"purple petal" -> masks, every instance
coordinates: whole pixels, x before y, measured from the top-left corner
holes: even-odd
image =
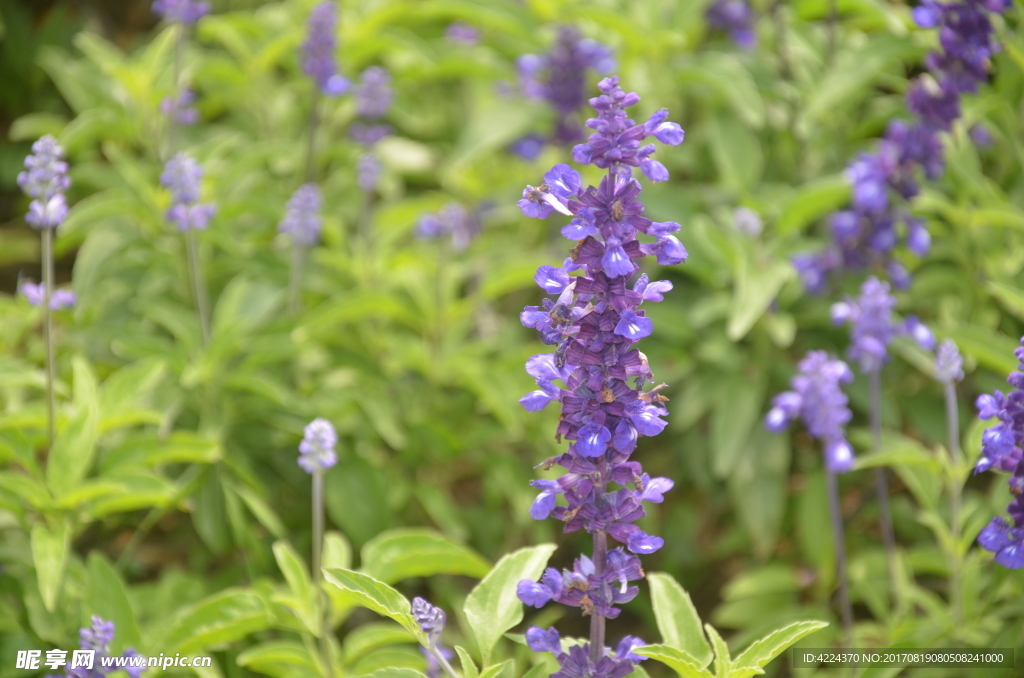
[[[614,236],[607,239],[605,251],[601,259],[602,267],[606,275],[611,278],[633,274],[634,269],[634,265],[630,258],[623,248],[620,240]]]
[[[549,294],[560,294],[569,283],[569,275],[564,269],[552,267],[550,264],[539,267],[534,277],[536,283]]]
[[[580,428],[578,434],[579,438],[575,443],[575,451],[582,456],[587,457],[596,457],[602,455],[606,451],[608,442],[611,440],[611,433],[605,426],[591,422]]]
[[[653,331],[653,320],[639,315],[633,310],[625,309],[620,316],[620,320],[614,329],[614,333],[627,338],[633,341],[637,341],[642,338],[649,336]]]
[[[549,602],[553,596],[553,592],[547,587],[542,584],[527,579],[523,579],[518,583],[516,592],[519,599],[523,604],[539,608]]]
[[[638,530],[630,535],[628,540],[627,547],[631,552],[639,554],[650,554],[662,548],[664,544],[664,540],[660,537],[652,536]]]
[[[667,168],[661,163],[650,158],[646,158],[640,162],[640,169],[648,179],[654,182],[662,182],[669,180],[669,174]]]

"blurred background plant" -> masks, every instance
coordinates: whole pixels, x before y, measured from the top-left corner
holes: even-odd
[[[352,94],[322,99],[313,165],[322,193],[321,243],[307,251],[300,315],[287,314],[291,241],[277,230],[290,195],[303,183],[310,92],[299,53],[313,1],[214,0],[185,45],[181,72],[195,94],[196,125],[179,127],[175,143],[204,166],[203,195],[219,209],[196,237],[212,308],[208,344],[192,307],[184,240],[163,218],[170,199],[160,185],[165,100],[174,94],[174,33],[143,2],[11,0],[0,5],[0,588],[0,676],[12,675],[15,649],[73,647],[92,614],[117,623],[113,651],[215,653],[217,675],[309,675],[318,669],[306,554],[312,550],[308,484],[294,457],[305,423],[322,416],[338,428],[338,464],[325,475],[328,522],[324,566],[360,570],[449,611],[446,644],[467,647],[479,665],[483,655],[461,603],[503,553],[564,538],[568,555],[583,545],[530,518],[532,465],[561,451],[550,435],[557,414],[527,415],[516,402],[533,385],[522,364],[540,349],[517,315],[536,295],[532,273],[565,257],[560,218],[524,219],[514,203],[566,150],[537,141],[531,154],[517,153],[525,136],[551,140],[572,115],[521,91],[522,54],[550,55],[570,29],[610,51],[587,65],[586,95],[612,56],[624,83],[641,95],[637,120],[665,106],[687,131],[686,143],[658,154],[673,178],[643,191],[648,217],[678,221],[690,257],[683,266],[647,273],[673,282],[676,291],[649,312],[658,330],[643,349],[670,402],[669,428],[638,450],[648,473],[677,481],[671,496],[640,525],[667,542],[646,564],[675,576],[734,649],[796,618],[835,621],[832,539],[821,455],[807,434],[770,435],[760,422],[808,349],[844,353],[848,333],[830,324],[830,303],[856,295],[864,276],[835,280],[823,296],[808,295],[789,258],[829,242],[827,216],[852,200],[844,169],[857,152],[873,150],[893,118],[909,119],[904,96],[938,35],[913,23],[910,4],[880,0],[749,2],[744,12],[705,16],[712,2],[592,0],[385,0],[340,2],[336,53],[340,73],[355,84],[369,67],[385,67],[395,96],[383,119],[393,130],[373,145],[379,168],[370,212],[357,178],[362,147],[348,133],[360,114]],[[963,463],[948,462],[943,385],[933,382],[932,357],[905,338],[894,339],[882,389],[882,451],[870,455],[868,382],[859,374],[847,388],[854,417],[847,431],[860,460],[841,482],[857,646],[1024,646],[1024,579],[973,544],[981,528],[1005,507],[1005,488],[995,475],[969,476],[984,430],[971,406],[976,396],[1002,387],[1024,326],[1024,39],[1017,32],[1023,8],[1016,3],[992,21],[1003,50],[992,59],[991,82],[962,98],[962,115],[942,138],[948,166],[906,208],[927,223],[933,244],[927,257],[893,255],[914,275],[911,287],[896,294],[900,316],[915,315],[963,352],[965,379],[958,384]],[[56,238],[56,286],[73,288],[78,303],[57,323],[57,441],[47,453],[41,310],[16,294],[19,278],[39,281],[39,236],[24,222],[28,202],[15,183],[33,141],[48,132],[59,138],[70,165],[69,215]],[[337,666],[356,677],[389,667],[428,670],[411,631],[379,622],[336,587],[331,592]],[[891,590],[869,466],[887,465],[900,573]],[[616,624],[647,641],[668,640],[646,588]],[[952,562],[959,563],[963,619],[954,618],[948,593]],[[491,660],[537,661],[525,647],[510,641]],[[958,531],[942,492],[964,484]],[[839,640],[835,623],[801,642],[822,647]],[[586,619],[559,622],[564,635],[586,636]],[[554,609],[529,614],[528,623],[544,627],[556,622]],[[768,673],[788,675],[787,662],[776,661]]]

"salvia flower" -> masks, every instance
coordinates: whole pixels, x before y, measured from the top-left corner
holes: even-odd
[[[583,139],[583,132],[576,117],[577,111],[587,102],[586,89],[589,69],[601,74],[611,72],[615,67],[615,61],[611,50],[599,42],[584,38],[576,28],[564,25],[559,31],[558,38],[550,53],[543,55],[526,54],[517,58],[517,68],[522,91],[528,97],[547,100],[558,115],[551,140],[559,146],[574,143]]]
[[[1014,351],[1019,363],[1018,370],[1012,373],[1007,380],[1015,389],[1007,395],[997,390],[993,395],[986,394],[979,397],[976,402],[980,418],[986,420],[997,418],[999,423],[985,431],[982,438],[982,455],[975,468],[974,473],[992,469],[1012,474],[1008,482],[1013,499],[1007,508],[1010,520],[997,516],[979,533],[978,542],[983,548],[994,553],[996,562],[1010,569],[1024,568],[1024,459],[1021,452],[1024,447],[1024,367],[1024,336],[1020,346]]]
[[[81,650],[94,651],[93,665],[91,669],[83,667],[68,668],[61,678],[102,678],[120,669],[113,666],[105,666],[104,659],[110,658],[110,645],[113,641],[115,634],[115,624],[94,615],[90,621],[90,625],[80,629],[80,638],[79,645]],[[144,667],[124,666],[125,672],[132,678],[139,678]],[[128,648],[120,657],[133,657],[137,656],[134,649]],[[57,678],[55,675],[47,678]]]
[[[766,416],[765,423],[766,429],[779,434],[795,419],[801,419],[812,436],[824,443],[825,466],[830,472],[844,473],[852,469],[854,462],[853,450],[845,436],[845,425],[853,416],[847,405],[848,399],[840,385],[852,381],[853,375],[846,363],[831,357],[824,351],[811,351],[798,364],[799,373],[791,380],[792,390],[778,394],[773,400],[773,406]]]
[[[742,234],[749,237],[754,238],[758,237],[761,233],[763,229],[763,223],[759,214],[755,210],[742,206],[736,208],[733,213],[733,221],[736,229]]]
[[[180,151],[166,163],[164,171],[161,175],[161,184],[171,191],[171,205],[165,214],[166,218],[177,226],[182,233],[191,230],[205,230],[217,210],[213,204],[198,204],[201,191],[201,184],[203,169],[193,158]]]
[[[934,349],[935,341],[931,331],[914,316],[910,316],[901,324],[896,324],[892,317],[892,310],[896,304],[896,299],[889,292],[889,284],[871,276],[863,284],[857,301],[852,299],[834,304],[831,309],[832,319],[835,324],[851,323],[851,345],[848,351],[848,357],[859,362],[863,372],[868,373],[878,370],[889,358],[888,347],[893,337],[899,334],[908,334],[926,349]]]
[[[897,230],[899,223],[904,225],[903,241],[916,255],[925,256],[931,241],[922,222],[909,216],[899,205],[919,193],[917,174],[922,173],[929,181],[938,178],[944,170],[943,149],[939,134],[949,130],[961,114],[960,96],[966,92],[975,92],[980,84],[987,80],[991,57],[999,48],[989,14],[1003,12],[1010,4],[1003,0],[964,0],[944,3],[927,0],[912,10],[915,21],[923,28],[938,28],[941,51],[928,54],[925,64],[929,71],[915,80],[907,90],[907,107],[916,119],[911,122],[892,120],[876,152],[859,155],[848,168],[847,175],[853,190],[852,208],[831,215],[832,242],[822,253],[815,255],[802,254],[792,260],[809,292],[819,293],[824,290],[828,274],[837,269],[862,270],[872,266],[886,270],[896,287],[905,288],[910,284],[910,273],[891,256],[900,239]]]
[[[452,249],[456,251],[464,251],[481,230],[483,215],[491,206],[483,203],[475,210],[471,212],[459,203],[451,202],[442,207],[437,213],[426,213],[421,215],[417,223],[417,236],[422,239],[432,239],[444,236],[450,236]]]
[[[309,474],[319,471],[325,471],[337,464],[337,455],[335,450],[338,440],[336,430],[330,422],[322,418],[316,418],[304,428],[304,437],[299,446],[300,455],[297,463]]]
[[[349,81],[338,73],[335,59],[337,15],[338,9],[335,0],[325,0],[314,7],[307,22],[307,35],[302,47],[302,71],[312,78],[322,93],[331,96],[341,95],[348,91],[350,85]]]
[[[25,170],[18,174],[17,183],[24,193],[33,199],[30,203],[26,222],[36,229],[55,229],[65,220],[68,210],[64,194],[70,185],[70,179],[67,174],[68,166],[63,159],[64,151],[52,135],[44,135],[32,145],[32,153],[25,158],[24,164]]]
[[[170,119],[179,124],[190,125],[195,124],[199,118],[198,111],[193,107],[197,97],[194,92],[186,88],[176,97],[172,96],[166,97],[161,101],[160,106],[161,112]]]
[[[42,283],[38,284],[28,281],[24,281],[19,287],[20,292],[32,306],[39,306],[44,303],[45,293],[45,285]],[[52,310],[60,310],[73,307],[75,303],[76,299],[74,292],[70,290],[62,289],[55,289],[50,297],[49,305]]]
[[[204,0],[155,0],[152,4],[151,8],[154,13],[172,23],[179,23],[187,25],[194,25],[202,17],[209,13],[211,8],[210,3]]]
[[[964,378],[963,361],[955,342],[949,339],[945,339],[940,343],[936,352],[935,365],[935,380],[946,384],[960,381]]]
[[[447,26],[445,36],[449,42],[460,46],[471,47],[479,43],[480,37],[479,31],[474,27],[460,22],[456,22]]]
[[[437,639],[446,626],[446,615],[441,608],[433,605],[421,597],[415,597],[412,602],[411,610],[413,618],[432,644]]]
[[[285,216],[278,226],[279,232],[289,235],[296,245],[309,247],[316,244],[319,240],[322,227],[322,219],[320,212],[322,205],[322,198],[320,188],[314,183],[307,183],[297,189],[287,203]]]
[[[741,47],[748,50],[756,47],[756,35],[753,29],[753,25],[756,17],[747,0],[716,0],[706,9],[705,18],[711,27],[729,33],[733,40]]]
[[[360,83],[355,87],[356,107],[360,116],[369,120],[376,120],[386,115],[392,103],[393,93],[390,74],[385,68],[378,66],[372,66],[363,71],[360,78]]]
[[[375,187],[381,174],[382,166],[380,159],[374,152],[366,152],[361,154],[357,161],[357,184],[362,191],[367,192],[372,191]]]
[[[645,533],[635,523],[646,514],[645,503],[660,503],[674,482],[666,478],[651,478],[631,456],[640,437],[657,435],[666,427],[663,384],[644,391],[645,384],[653,379],[646,357],[633,344],[652,333],[654,325],[640,305],[660,301],[673,284],[638,275],[637,259],[654,255],[661,264],[670,265],[686,260],[686,250],[671,233],[680,229],[675,222],[655,222],[643,216],[644,206],[637,199],[642,187],[631,173],[654,149],[653,145],[638,156],[639,139],[652,134],[665,143],[682,142],[682,130],[665,121],[667,111],[657,112],[650,122],[634,126],[622,109],[640,99],[621,90],[615,76],[600,82],[601,96],[591,100],[601,117],[587,123],[599,132],[592,136],[582,159],[608,170],[598,186],[582,187],[579,173],[565,163],[553,166],[539,187],[528,186],[518,204],[526,216],[543,219],[556,211],[572,220],[561,232],[577,243],[561,266],[541,265],[534,280],[549,295],[540,306],[527,306],[519,317],[524,326],[538,330],[543,343],[556,347],[553,353],[532,356],[525,368],[539,387],[519,400],[526,409],[536,412],[556,400],[562,408],[555,439],[568,441],[567,451],[542,463],[546,469],[559,465],[567,471],[556,480],[538,479],[530,484],[540,491],[529,512],[537,520],[552,517],[565,523],[564,532],[584,530],[595,536],[595,557],[579,556],[570,570],[547,569],[539,581],[522,580],[516,594],[524,604],[540,607],[551,601],[575,607],[598,622],[619,616],[620,607],[639,593],[635,582],[644,576],[637,554],[649,554],[663,547],[664,539]],[[558,632],[533,627],[525,634],[531,649],[554,653],[560,664],[559,677],[625,676],[641,658],[631,653],[633,639],[625,639],[617,651],[580,645],[563,652]],[[597,549],[609,537],[620,545]]]

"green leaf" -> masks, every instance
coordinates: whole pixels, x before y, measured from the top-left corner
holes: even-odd
[[[114,653],[118,654],[129,647],[137,647],[140,639],[139,632],[124,582],[118,573],[99,551],[95,550],[89,553],[87,568],[88,578],[82,607],[84,627],[91,615],[97,615],[108,621],[114,622],[117,631],[114,643]]]
[[[941,473],[942,463],[919,441],[904,435],[888,431],[883,431],[881,445],[879,451],[856,458],[855,466],[857,470],[879,467],[903,465],[920,467],[932,473],[937,474]],[[863,431],[854,431],[850,436],[853,442],[862,447],[869,448],[873,447],[873,441],[869,432]]]
[[[71,530],[68,524],[61,522],[52,529],[41,523],[33,525],[30,538],[32,555],[41,597],[47,611],[54,612],[63,574],[71,537]]]
[[[800,187],[784,206],[777,227],[779,235],[788,236],[803,230],[807,225],[849,203],[852,188],[850,183],[843,174],[818,179]]]
[[[715,656],[715,672],[716,678],[727,678],[732,668],[733,663],[726,644],[717,631],[709,624],[705,624],[704,628],[713,645]]]
[[[748,439],[751,429],[757,420],[764,395],[765,382],[762,376],[752,379],[741,373],[732,376],[719,387],[711,422],[712,470],[717,478],[726,478],[731,474]]]
[[[167,648],[165,652],[193,653],[239,640],[249,634],[267,629],[271,619],[260,596],[242,589],[232,588],[214,594],[179,612],[167,633],[160,640],[160,648]]]
[[[802,638],[822,628],[828,626],[828,622],[814,621],[796,622],[774,632],[752,644],[735,659],[733,668],[729,674],[729,678],[749,678],[754,675],[764,673],[763,668],[773,659]]]
[[[737,118],[727,114],[719,114],[710,119],[708,129],[708,143],[710,144],[711,154],[723,183],[734,191],[741,193],[751,191],[759,185],[762,178],[764,161],[759,138],[749,127]]]
[[[479,672],[469,652],[460,646],[455,646],[455,650],[460,659],[463,675],[464,678],[478,678]]]
[[[683,678],[713,678],[711,673],[695,658],[686,651],[667,645],[648,645],[632,649],[634,653],[657,660],[667,665]]]
[[[424,674],[414,669],[408,668],[382,668],[365,675],[363,678],[425,678]]]
[[[425,667],[425,658],[421,652],[413,648],[397,646],[399,647],[387,647],[376,650],[365,656],[348,669],[351,675],[369,675],[376,671],[392,669],[406,669],[417,670]]]
[[[484,577],[490,570],[491,566],[483,557],[466,547],[451,541],[443,535],[427,528],[404,528],[385,532],[368,542],[361,551],[362,569],[382,582],[391,583],[407,578],[421,576],[426,577],[438,574],[459,574],[479,578]]]
[[[762,261],[754,251],[749,255],[740,259],[736,277],[736,282],[728,319],[726,334],[731,341],[737,341],[745,337],[756,322],[760,319],[785,283],[793,276],[794,270],[788,261]]]
[[[345,664],[351,664],[369,652],[378,648],[392,645],[418,642],[410,633],[401,626],[388,622],[378,622],[361,625],[346,635],[343,646],[343,655]]]
[[[63,116],[58,114],[45,112],[35,112],[21,116],[12,122],[8,131],[8,140],[13,141],[34,141],[47,134],[58,136],[67,123],[67,119]]]
[[[818,471],[806,477],[804,486],[797,496],[797,531],[798,541],[804,556],[817,570],[820,577],[831,583],[835,555],[833,545],[833,537],[829,514],[825,476],[823,472]]]
[[[333,522],[340,527],[349,539],[358,546],[389,527],[390,515],[383,478],[379,471],[362,458],[350,457],[341,460],[325,477],[325,499],[328,512]]]
[[[467,620],[477,640],[485,666],[489,661],[490,655],[495,645],[504,633],[523,620],[523,607],[516,594],[516,586],[521,579],[538,579],[551,556],[557,547],[553,544],[542,544],[537,546],[524,548],[502,557],[491,571],[472,591],[467,598],[464,607]]]
[[[1014,356],[1014,350],[1020,344],[1002,333],[973,325],[962,324],[947,331],[948,337],[954,340],[963,354],[974,358],[980,364],[999,374],[1007,374],[1016,370],[1017,362]]]
[[[327,581],[346,591],[361,605],[377,613],[395,620],[410,632],[421,644],[426,645],[426,639],[411,615],[411,607],[409,601],[396,590],[366,574],[342,568],[324,568],[325,577]]]
[[[236,660],[237,664],[263,674],[282,678],[295,674],[311,676],[318,675],[319,667],[303,644],[295,641],[273,641],[261,643],[246,649],[239,653]]]
[[[489,667],[481,673],[479,678],[514,678],[515,674],[515,665],[514,660],[510,659],[499,664]]]
[[[43,509],[49,507],[52,503],[51,497],[45,486],[26,475],[4,472],[0,472],[0,490],[9,492],[22,499],[30,506],[35,509]]]
[[[753,77],[736,54],[722,52],[706,52],[699,56],[699,61],[694,66],[684,66],[676,70],[683,82],[698,82],[713,89],[716,95],[730,104],[734,114],[740,118],[746,126],[759,129],[763,126],[765,117],[764,104]]]
[[[232,483],[231,488],[242,500],[248,509],[265,528],[276,538],[281,539],[288,533],[284,524],[273,510],[256,491],[241,483]]]
[[[328,531],[324,537],[324,544],[322,558],[322,567],[334,567],[346,569],[350,569],[352,561],[352,549],[345,537],[341,533],[334,531]]]
[[[288,542],[281,540],[274,543],[272,549],[278,566],[285,578],[298,607],[295,611],[311,634],[320,635],[314,607],[315,603],[313,587],[305,563]]]
[[[788,493],[787,487],[790,458],[790,436],[773,434],[761,426],[754,426],[729,479],[729,488],[733,503],[741,522],[753,544],[755,554],[762,559],[768,558],[774,549],[782,523]]]
[[[648,575],[653,607],[658,629],[666,646],[683,651],[693,659],[699,668],[705,668],[712,660],[711,648],[704,636],[700,619],[689,595],[673,577],[666,573],[655,572]]]
[[[47,483],[54,495],[58,497],[73,490],[85,476],[91,466],[95,452],[99,413],[95,379],[84,360],[77,358],[73,361],[74,388],[77,411],[58,433],[48,457],[46,471]]]

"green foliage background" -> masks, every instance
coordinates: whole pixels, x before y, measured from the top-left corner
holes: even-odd
[[[309,483],[294,461],[303,424],[320,415],[338,426],[340,462],[327,476],[331,568],[358,567],[409,596],[422,594],[449,611],[452,638],[482,657],[460,609],[473,584],[503,555],[526,546],[557,541],[554,566],[568,566],[585,541],[528,516],[534,465],[555,453],[555,411],[527,414],[515,401],[533,386],[522,364],[544,348],[517,320],[523,305],[538,303],[533,270],[566,256],[558,222],[525,219],[514,204],[522,188],[570,153],[550,146],[531,164],[505,151],[511,141],[554,122],[544,105],[499,93],[496,83],[515,84],[515,57],[547,50],[561,21],[615,48],[624,87],[642,95],[636,119],[666,106],[688,132],[684,145],[659,152],[673,180],[643,189],[649,217],[679,222],[690,259],[678,268],[648,271],[676,287],[650,314],[657,331],[641,346],[671,399],[668,429],[636,452],[649,473],[674,478],[676,487],[643,526],[667,542],[644,566],[673,574],[734,649],[797,619],[835,620],[829,605],[834,565],[819,448],[804,434],[770,436],[759,425],[771,396],[786,388],[797,360],[810,348],[844,352],[847,330],[830,326],[828,305],[860,285],[851,277],[823,298],[805,295],[788,258],[825,241],[821,218],[850,199],[842,168],[858,151],[871,149],[891,118],[907,116],[902,95],[937,36],[914,26],[908,4],[878,0],[839,0],[833,51],[826,0],[757,3],[759,48],[743,53],[702,21],[705,2],[387,0],[342,2],[339,62],[351,78],[373,63],[390,69],[398,96],[388,119],[397,133],[379,146],[386,173],[369,214],[354,183],[357,148],[345,133],[356,112],[350,96],[328,101],[314,166],[325,194],[324,244],[311,252],[301,315],[285,312],[289,246],[275,231],[288,197],[301,181],[309,87],[296,58],[311,1],[219,4],[188,43],[184,75],[198,92],[202,124],[184,131],[181,143],[206,167],[205,193],[220,208],[200,247],[214,308],[212,341],[204,347],[191,304],[182,239],[163,220],[159,100],[171,93],[172,30],[146,16],[74,3],[0,5],[0,116],[7,132],[0,148],[0,428],[0,677],[21,675],[9,660],[17,649],[73,646],[82,622],[95,613],[118,622],[117,651],[134,644],[142,653],[214,652],[217,666],[207,676],[314,675],[298,574],[310,549]],[[893,500],[902,574],[891,596],[868,471],[842,477],[859,645],[1024,647],[1024,578],[998,567],[972,543],[979,529],[1009,501],[1003,481],[946,464],[942,393],[921,350],[899,341],[884,375],[885,456],[896,477]],[[1024,327],[1024,43],[1019,2],[996,25],[1005,50],[994,59],[992,84],[964,100],[964,116],[945,139],[948,170],[911,204],[927,220],[934,244],[929,257],[904,259],[916,279],[897,310],[916,314],[965,353],[967,378],[959,387],[963,447],[970,460],[981,450],[973,398],[1003,385]],[[13,294],[19,272],[38,279],[38,236],[21,220],[27,205],[13,182],[32,139],[57,134],[71,161],[73,209],[57,240],[60,269],[79,297],[75,310],[59,315],[59,439],[46,458],[40,312]],[[378,621],[334,590],[340,664],[353,677],[390,667],[424,670],[411,635]],[[469,206],[494,201],[482,233],[465,253],[413,237],[417,218],[453,200]],[[610,631],[655,641],[665,633],[645,588]],[[951,544],[944,490],[966,481],[963,543]],[[849,386],[859,456],[868,458],[866,378]],[[963,564],[964,617],[952,616],[945,587],[952,557]],[[445,26],[458,19],[482,30],[482,44],[462,48],[444,41]],[[732,213],[741,204],[763,215],[764,233],[752,239],[735,229]],[[528,668],[538,659],[516,643],[501,644],[494,657]],[[835,624],[801,642],[824,647],[838,640]],[[966,134],[983,122],[995,144],[979,149]],[[585,636],[585,621],[572,616],[559,624],[565,634]],[[546,627],[561,611],[527,611],[527,620]],[[788,674],[783,660],[767,671]]]

